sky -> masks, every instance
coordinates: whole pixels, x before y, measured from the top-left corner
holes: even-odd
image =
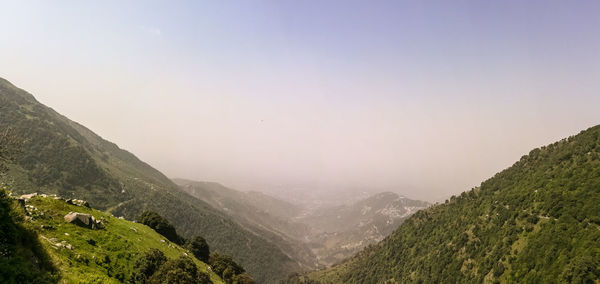
[[[0,76],[33,94],[38,100],[141,158],[170,177],[219,182],[240,190],[256,190],[283,196],[351,195],[357,192],[393,191],[414,198],[437,202],[471,188],[518,160],[532,149],[569,136],[600,123],[600,16],[599,1],[274,1],[1,1],[0,6]]]

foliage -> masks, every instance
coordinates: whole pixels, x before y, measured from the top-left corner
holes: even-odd
[[[210,278],[210,277],[207,273],[200,271],[198,271],[197,278],[197,283],[202,284],[211,284],[213,283]]]
[[[183,256],[176,259],[173,259],[168,261],[158,269],[158,271],[150,278],[149,283],[155,283],[157,284],[162,283],[166,284],[173,283],[182,283],[180,284],[188,283],[192,284],[196,283],[200,283],[199,278],[206,280],[203,273],[200,277],[196,266],[192,260],[188,257]]]
[[[131,282],[138,283],[145,283],[159,268],[163,264],[168,261],[167,259],[162,251],[152,248],[136,260],[133,268],[133,272],[130,278]]]
[[[0,189],[0,283],[57,283],[59,276],[49,257],[42,247],[38,240],[36,232],[22,226],[23,215],[22,210],[7,194],[5,189]]]
[[[203,237],[199,236],[197,236],[192,239],[186,244],[186,248],[190,250],[195,257],[200,260],[208,263],[210,255],[210,250],[208,245],[206,241]]]
[[[177,244],[181,245],[185,242],[184,238],[178,235],[175,229],[172,224],[162,217],[156,213],[151,211],[144,211],[138,219],[139,223],[146,225],[153,229],[157,232],[165,237],[169,240]]]
[[[0,134],[0,174],[4,174],[8,169],[5,164],[6,162],[10,162],[14,161],[15,157],[19,150],[21,146],[21,142],[14,132],[13,128],[5,128]]]
[[[329,269],[290,279],[289,283],[301,283],[306,278],[326,283],[378,283],[387,282],[410,283],[470,283],[493,282],[555,283],[592,283],[600,280],[600,171],[600,126],[595,126],[572,137],[532,151],[509,168],[484,181],[481,186],[451,198],[444,203],[416,213],[398,228],[393,234],[377,245],[366,249],[353,258]]]
[[[244,268],[238,264],[229,256],[216,253],[212,253],[209,258],[209,262],[214,272],[221,276],[224,281],[229,284],[230,283],[236,284],[240,283],[249,284],[254,283],[254,281],[250,276],[246,274]]]
[[[130,282],[137,283],[194,283],[209,284],[213,283],[207,273],[200,270],[190,257],[182,256],[176,259],[168,260],[160,250],[152,249],[137,259],[134,268],[134,273],[132,274]]]

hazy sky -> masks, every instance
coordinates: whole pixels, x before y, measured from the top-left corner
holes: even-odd
[[[600,122],[600,1],[276,1],[0,1],[0,76],[35,95],[40,101],[139,156],[171,177],[217,181],[238,189],[268,191],[365,189],[369,191],[392,190],[415,198],[438,200],[471,188],[514,162],[531,149],[579,132]]]

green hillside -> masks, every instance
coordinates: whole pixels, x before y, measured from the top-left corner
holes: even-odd
[[[329,269],[290,279],[289,283],[315,282],[330,283],[494,283],[600,283],[600,126],[595,126],[572,137],[532,151],[509,168],[497,174],[477,187],[436,206],[420,211],[407,220],[390,236],[378,244],[366,249],[351,259]]]
[[[175,179],[174,182],[179,185],[182,190],[195,197],[213,205],[248,230],[269,240],[302,266],[302,270],[309,270],[318,268],[316,257],[305,244],[301,241],[310,229],[307,225],[293,221],[294,214],[300,214],[301,209],[295,205],[274,198],[266,195],[254,192],[243,192],[228,188],[217,183],[209,182],[199,182],[180,179]],[[282,213],[284,207],[288,209],[286,213]]]
[[[13,162],[6,163],[9,170],[0,180],[16,194],[36,192],[86,200],[94,207],[133,220],[145,210],[154,211],[169,220],[184,237],[204,236],[213,250],[232,256],[259,282],[273,282],[299,269],[299,265],[270,241],[246,229],[205,202],[194,198],[183,192],[171,181],[161,173],[138,159],[134,155],[103,139],[86,128],[70,120],[36,101],[32,95],[14,86],[4,79],[0,79],[0,129],[12,128],[19,139],[23,142]]]
[[[152,249],[159,249],[169,260],[189,255],[199,270],[209,275],[212,283],[224,283],[219,277],[209,269],[208,265],[198,260],[188,251],[175,244],[170,242],[150,228],[144,225],[117,218],[110,214],[82,206],[69,204],[64,200],[48,197],[36,196],[31,198],[22,206],[12,206],[14,221],[21,229],[20,237],[25,234],[33,238],[19,245],[16,253],[4,255],[0,263],[0,282],[5,283],[17,282],[36,283],[52,282],[71,283],[117,283],[128,281],[134,270],[134,264],[139,257]],[[70,212],[89,214],[102,221],[103,229],[90,229],[66,222],[64,216]],[[41,269],[36,264],[45,261],[45,268]],[[30,257],[23,257],[28,250],[33,252]],[[11,203],[3,203],[3,209],[11,207],[4,206]],[[37,277],[29,280],[32,275]]]

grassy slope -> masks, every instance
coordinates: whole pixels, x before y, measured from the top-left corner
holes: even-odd
[[[332,268],[290,280],[291,283],[318,281],[324,283],[380,283],[388,281],[403,283],[492,283],[496,282],[553,283],[599,283],[600,276],[600,126],[596,126],[568,139],[532,151],[511,167],[499,173],[476,188],[446,202],[415,214],[396,230],[393,234],[377,245],[363,251],[353,258]]]
[[[118,283],[119,275],[127,277],[131,274],[136,257],[152,248],[162,250],[168,258],[176,258],[186,253],[191,256],[188,251],[168,241],[162,242],[166,239],[148,227],[144,225],[116,218],[110,214],[81,206],[71,205],[61,200],[56,200],[50,197],[35,197],[26,203],[36,208],[32,214],[33,218],[25,222],[25,226],[32,230],[38,231],[40,241],[59,270],[62,277],[61,282],[74,283]],[[71,211],[90,214],[97,219],[105,218],[106,229],[92,230],[64,222],[64,216]],[[223,283],[219,277],[208,269],[207,265],[194,258],[201,271],[209,273],[214,283]],[[64,241],[63,245],[70,244],[72,249],[55,245]],[[41,229],[42,225],[54,227],[54,229]],[[92,239],[96,242],[93,246],[86,241]]]
[[[279,249],[275,244],[261,236],[247,230],[205,202],[198,200],[179,190],[177,186],[161,173],[130,153],[103,139],[88,129],[68,119],[36,101],[32,95],[0,78],[0,130],[11,126],[18,136],[24,139],[23,150],[17,157],[17,162],[11,165],[9,175],[1,181],[18,193],[38,192],[87,200],[95,209],[108,210],[117,216],[123,216],[131,220],[147,209],[157,212],[173,223],[179,232],[186,237],[201,235],[205,237],[213,250],[230,255],[239,263],[259,282],[273,282],[291,272],[299,269],[299,265]]]

